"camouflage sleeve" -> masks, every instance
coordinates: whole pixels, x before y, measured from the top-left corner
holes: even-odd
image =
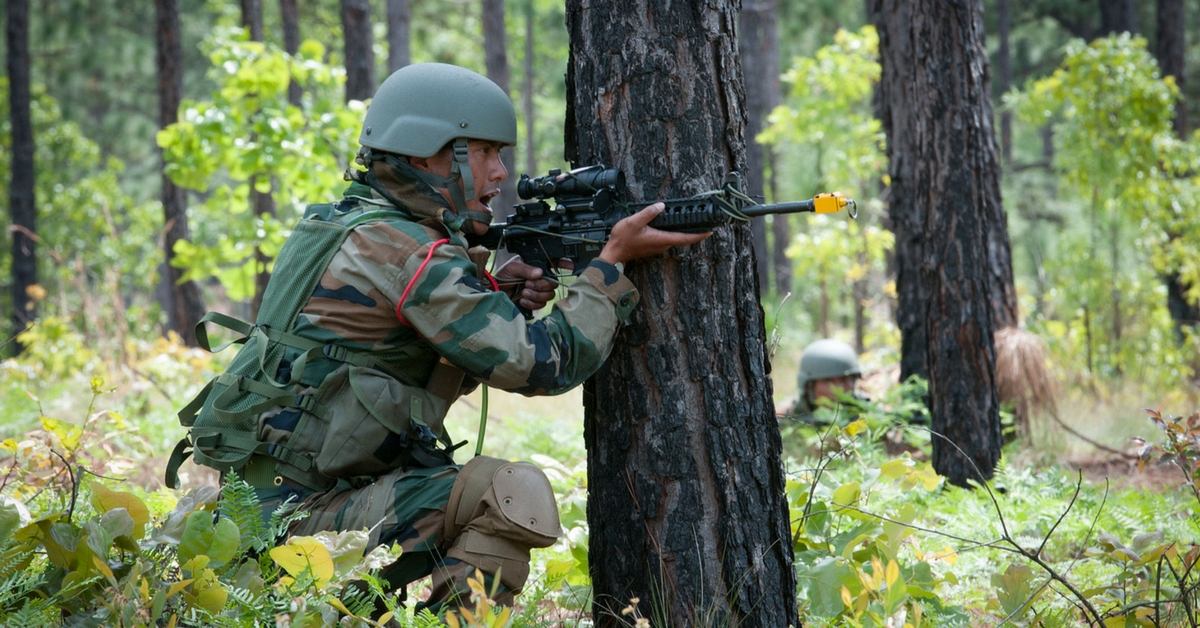
[[[407,289],[401,310],[404,319],[449,361],[489,386],[529,395],[562,393],[576,386],[598,369],[609,354],[617,329],[639,300],[637,291],[619,268],[597,259],[590,264],[545,317],[528,322],[507,295],[480,283],[465,249],[451,242],[437,246],[430,257],[427,243],[408,258],[390,291],[396,303]]]

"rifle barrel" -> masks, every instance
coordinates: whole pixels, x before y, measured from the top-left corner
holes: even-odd
[[[788,202],[773,204],[762,204],[743,207],[740,211],[744,214],[751,217],[757,217],[772,214],[784,214],[808,212],[814,212],[814,202],[810,198],[809,200]]]

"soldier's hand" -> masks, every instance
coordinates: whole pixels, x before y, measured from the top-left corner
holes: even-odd
[[[621,220],[613,228],[609,240],[598,257],[610,263],[626,262],[630,260],[657,255],[675,246],[684,246],[696,243],[708,237],[712,232],[695,234],[664,231],[650,227],[649,223],[665,209],[665,205],[660,202],[649,206],[636,213]]]
[[[543,308],[553,297],[558,284],[555,280],[543,277],[542,269],[524,263],[518,255],[504,265],[496,274],[497,279],[524,280],[523,284],[518,285],[510,294],[514,303],[528,311],[535,312]]]

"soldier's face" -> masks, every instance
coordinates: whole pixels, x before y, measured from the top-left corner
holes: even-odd
[[[505,146],[498,142],[478,140],[468,140],[468,162],[474,181],[474,198],[467,202],[467,210],[492,214],[489,202],[499,194],[501,182],[507,178],[508,173],[501,159],[501,149]],[[448,146],[430,158],[413,158],[410,162],[412,166],[444,177],[449,176],[453,159],[453,148]],[[470,219],[467,228],[478,234],[486,232],[488,225]],[[447,200],[452,203],[449,189],[438,189]]]
[[[811,397],[814,402],[820,399],[825,399],[836,400],[837,394],[842,392],[851,393],[855,390],[857,378],[854,376],[842,376],[844,377],[821,379],[813,381],[811,385]]]

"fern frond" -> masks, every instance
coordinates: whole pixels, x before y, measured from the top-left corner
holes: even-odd
[[[237,525],[240,535],[239,553],[244,553],[250,549],[260,553],[275,545],[275,537],[271,536],[269,528],[263,516],[262,507],[254,488],[244,481],[234,472],[229,472],[222,490],[218,506],[221,517],[227,518]]]

